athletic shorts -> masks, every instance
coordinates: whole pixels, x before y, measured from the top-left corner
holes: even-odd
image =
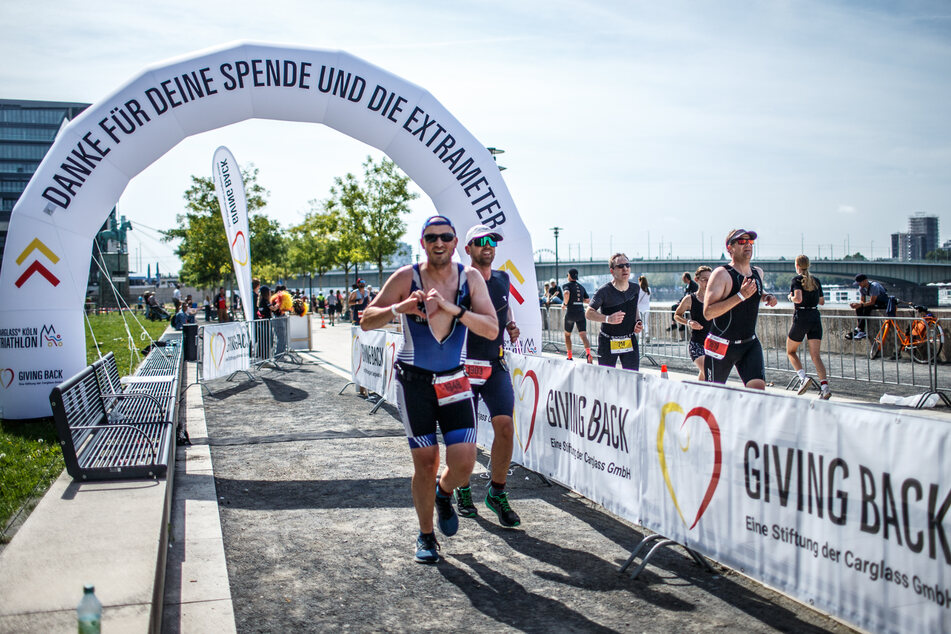
[[[802,311],[797,311],[794,316],[793,323],[788,334],[790,340],[801,343],[806,338],[813,340],[821,340],[823,333],[821,319],[816,311],[803,311],[815,315],[811,317],[801,317]]]
[[[336,311],[336,305],[329,305],[327,310],[328,312],[328,314],[334,314]]]
[[[599,334],[598,351],[598,365],[603,366],[616,367],[619,360],[624,370],[639,370],[639,350],[636,335],[631,335],[633,347],[633,351],[620,354],[613,354],[610,349],[610,337]]]
[[[705,356],[705,349],[703,343],[690,340],[688,343],[688,349],[689,355],[692,361],[695,361],[700,358]]]
[[[583,312],[566,312],[564,319],[564,329],[566,333],[571,333],[574,328],[577,327],[579,333],[586,332],[586,319]]]
[[[436,429],[438,425],[447,446],[459,443],[476,443],[476,415],[474,398],[469,398],[442,406],[438,405],[433,382],[433,373],[399,362],[397,366],[397,404],[411,449],[437,445]]]
[[[492,361],[492,374],[483,385],[472,385],[473,391],[477,398],[481,398],[489,411],[490,417],[501,416],[513,416],[514,408],[514,391],[510,375],[507,369],[501,361]]]
[[[735,367],[744,385],[755,379],[765,380],[765,372],[763,351],[759,338],[740,344],[730,343],[727,353],[723,359],[715,359],[709,355],[705,355],[705,369],[707,381],[724,384],[727,380],[733,367]]]

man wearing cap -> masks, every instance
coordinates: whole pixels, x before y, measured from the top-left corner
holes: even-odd
[[[490,416],[494,434],[491,452],[491,477],[490,488],[485,498],[485,505],[497,515],[502,526],[509,528],[518,526],[521,520],[509,504],[505,487],[513,449],[514,429],[513,415],[514,405],[514,393],[510,375],[503,361],[503,340],[507,331],[511,342],[518,341],[519,331],[508,303],[510,283],[507,272],[492,269],[497,243],[504,239],[503,231],[477,224],[467,232],[465,249],[471,260],[472,267],[480,273],[485,281],[499,325],[498,334],[491,340],[470,332],[467,343],[466,369],[475,396],[482,399]],[[465,487],[458,487],[455,492],[460,515],[464,517],[476,517],[478,513],[467,482]]]
[[[765,368],[762,347],[755,333],[760,301],[773,307],[779,302],[773,294],[764,293],[762,268],[751,266],[754,242],[757,236],[755,231],[736,229],[729,233],[725,242],[727,251],[731,256],[730,264],[715,268],[709,280],[704,299],[704,317],[712,323],[704,345],[705,351],[705,368],[708,381],[725,383],[734,366],[745,386],[754,389],[765,389]]]
[[[609,260],[609,267],[613,279],[601,287],[596,291],[585,312],[585,318],[602,324],[599,335],[598,364],[603,366],[616,367],[619,360],[624,370],[639,370],[639,354],[636,336],[644,329],[636,311],[640,286],[630,283],[630,261],[624,253],[615,253]]]
[[[563,298],[561,289],[555,279],[551,279],[548,284],[548,288],[547,295],[545,299],[545,305],[549,306],[553,304],[558,305],[563,304]]]
[[[369,303],[370,299],[370,294],[366,289],[366,281],[359,278],[356,282],[356,288],[352,290],[348,298],[348,303],[352,312],[352,321],[353,325],[361,325],[360,314],[365,310]]]
[[[590,365],[593,361],[586,332],[585,306],[590,301],[587,291],[578,281],[578,271],[574,268],[570,268],[567,275],[568,281],[564,286],[564,326],[567,355],[568,360],[573,359],[572,350],[571,333],[576,326],[585,349],[586,360]]]
[[[458,241],[452,222],[444,216],[433,216],[424,223],[420,244],[427,256],[423,263],[402,267],[390,276],[377,296],[366,309],[360,325],[364,331],[380,327],[395,317],[401,320],[404,338],[397,356],[397,402],[409,443],[414,466],[412,493],[420,530],[417,538],[415,560],[420,563],[437,563],[439,546],[433,531],[433,510],[435,505],[440,531],[448,537],[458,531],[458,517],[452,503],[453,489],[467,484],[476,459],[475,404],[470,384],[463,367],[468,332],[493,340],[498,334],[499,325],[483,276],[475,269],[452,262],[451,258]],[[439,450],[436,438],[437,423],[446,443],[446,468],[438,478]]]
[[[854,309],[858,317],[857,328],[852,332],[845,335],[845,339],[863,339],[867,337],[867,317],[876,309],[885,309],[888,301],[888,293],[882,284],[876,281],[869,281],[866,274],[857,274],[853,285],[860,287],[860,301],[850,303],[850,307]]]

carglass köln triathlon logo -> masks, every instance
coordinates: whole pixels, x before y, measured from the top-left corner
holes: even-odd
[[[49,325],[44,325],[40,333],[42,341],[47,347],[62,347],[63,343],[62,335],[57,334],[52,324]]]
[[[719,426],[713,414],[707,409],[703,407],[694,407],[685,414],[683,409],[677,402],[668,402],[662,407],[657,436],[657,450],[660,467],[668,492],[683,523],[692,529],[696,526],[711,502],[719,481],[721,470],[721,443]],[[669,465],[676,457],[667,454],[664,447],[665,433],[667,426],[667,417],[673,413],[682,414],[683,418],[680,428],[682,431],[690,418],[699,417],[705,422],[712,436],[713,452],[713,470],[695,516],[689,524],[681,508],[681,504],[670,475]],[[686,454],[690,451],[690,437],[688,432],[686,445],[682,445],[675,440],[676,451]]]

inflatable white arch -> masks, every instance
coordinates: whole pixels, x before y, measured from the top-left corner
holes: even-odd
[[[85,366],[85,337],[82,313],[93,238],[130,180],[186,137],[252,118],[321,123],[383,151],[429,195],[438,211],[451,218],[462,236],[475,223],[503,229],[507,238],[498,251],[496,264],[510,271],[513,305],[527,351],[540,348],[540,319],[530,237],[491,155],[428,91],[344,52],[240,42],[155,65],[83,113],[62,130],[12,212],[0,278],[0,402],[3,418],[18,419],[49,416],[49,390]]]

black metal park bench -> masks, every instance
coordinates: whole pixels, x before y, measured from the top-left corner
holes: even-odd
[[[175,418],[177,411],[178,375],[163,383],[132,384],[131,391],[115,389],[118,372],[110,370],[108,357],[88,367],[52,390],[50,398],[55,423],[68,473],[76,480],[90,480],[157,477],[166,475],[174,443]],[[108,389],[100,387],[103,379]],[[115,368],[114,357],[110,364]]]

